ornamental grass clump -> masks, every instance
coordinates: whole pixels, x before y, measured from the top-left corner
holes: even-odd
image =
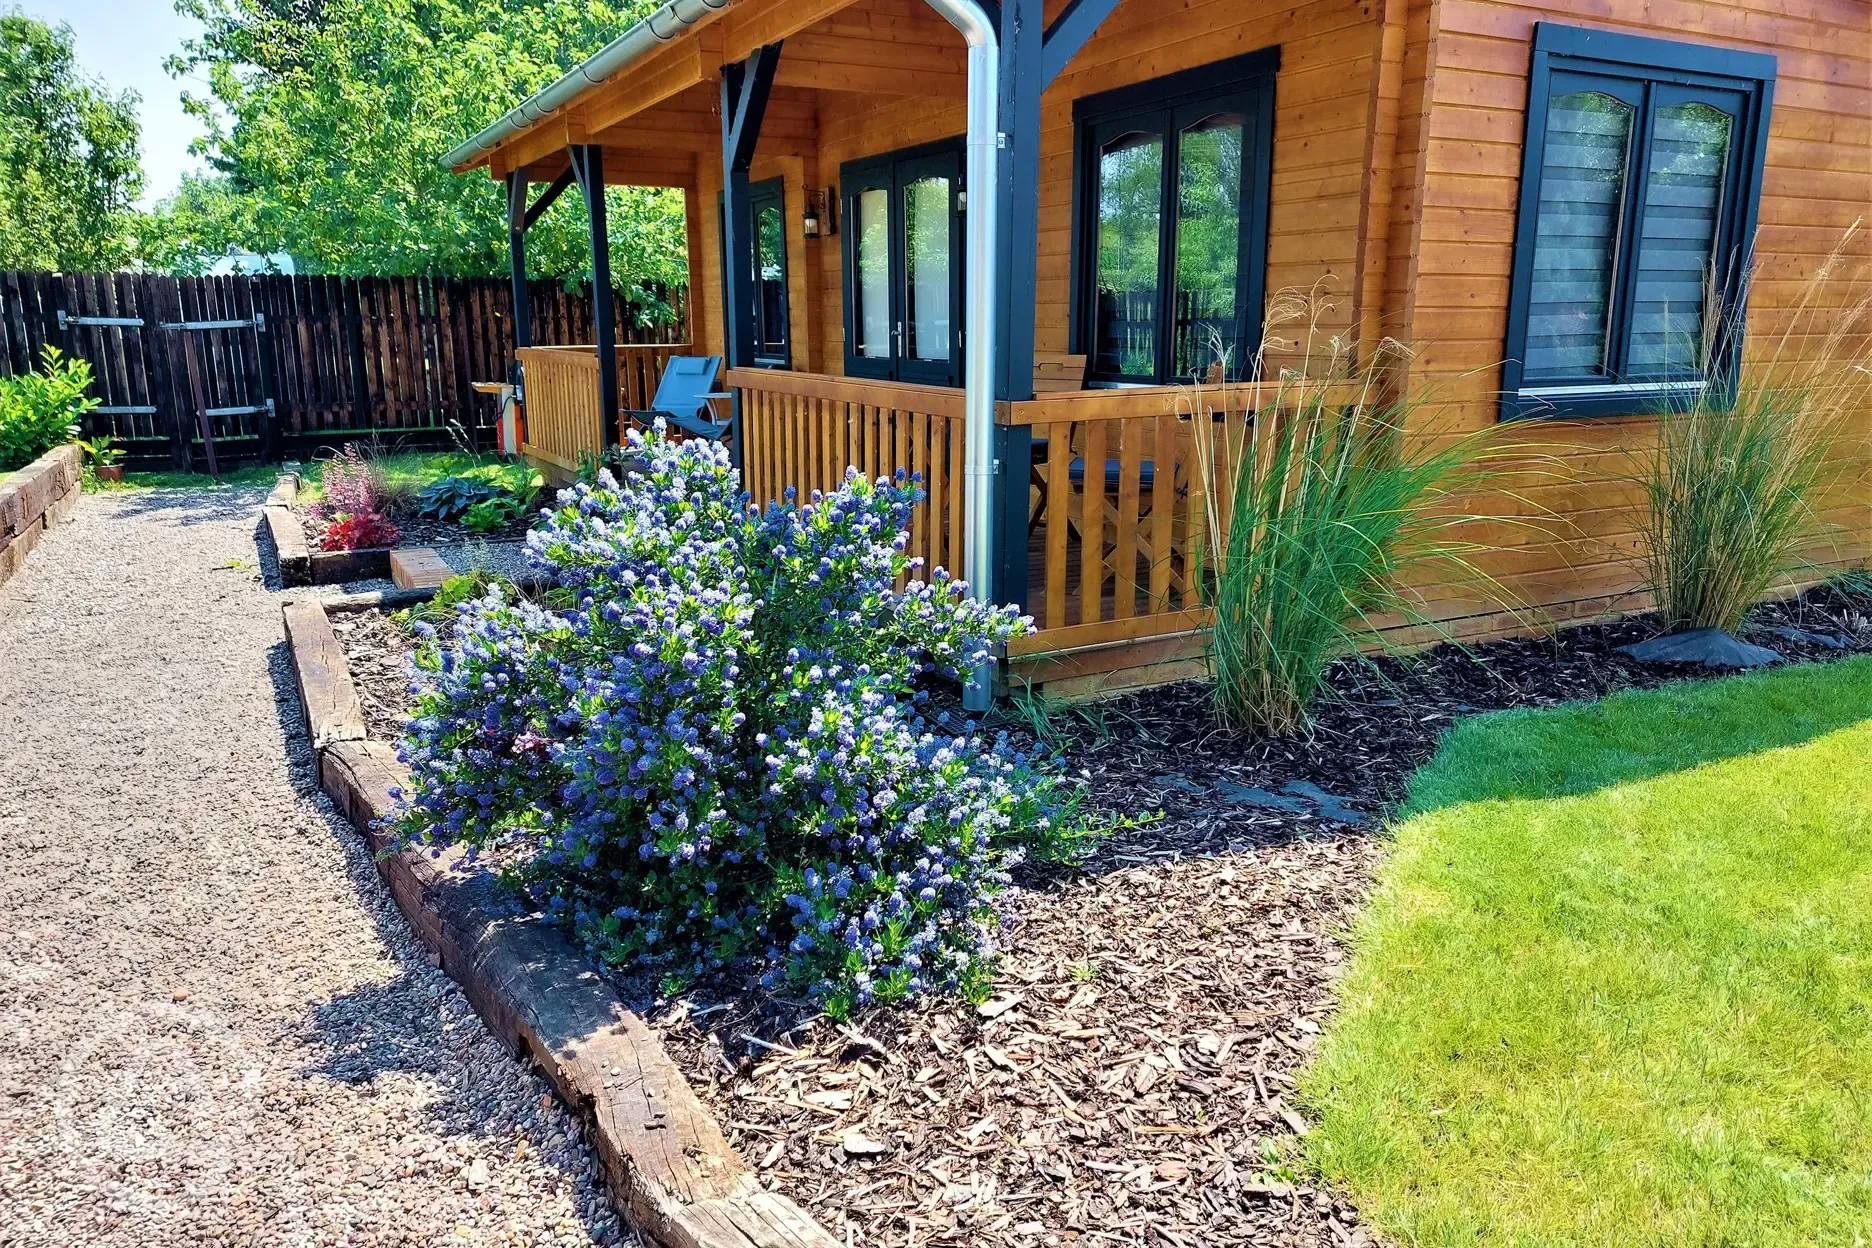
[[[1740,315],[1706,314],[1703,323],[1713,329],[1702,345],[1702,380],[1676,405],[1660,414],[1657,450],[1642,457],[1634,474],[1646,501],[1637,557],[1666,628],[1738,630],[1750,608],[1768,594],[1777,581],[1797,571],[1829,527],[1823,515],[1831,493],[1847,479],[1848,465],[1863,456],[1872,406],[1872,293],[1863,275],[1845,275],[1854,226],[1807,284],[1781,335],[1731,379],[1717,363],[1733,352],[1724,337],[1742,332]],[[1857,458],[1848,447],[1853,440],[1862,443]]]
[[[1214,432],[1192,440],[1204,497],[1228,501],[1204,513],[1208,567],[1196,570],[1214,618],[1208,645],[1217,710],[1224,721],[1241,730],[1279,735],[1303,729],[1333,660],[1356,652],[1384,615],[1421,619],[1406,586],[1426,569],[1487,590],[1493,583],[1469,558],[1486,548],[1459,537],[1462,527],[1479,519],[1456,506],[1490,480],[1504,450],[1493,428],[1460,435],[1439,434],[1412,422],[1427,400],[1395,396],[1390,373],[1409,356],[1405,347],[1388,338],[1355,370],[1349,343],[1318,331],[1319,316],[1331,306],[1317,290],[1282,294],[1270,314],[1270,330],[1284,321],[1304,321],[1305,339],[1295,344],[1269,334],[1267,349],[1293,353],[1295,361],[1277,371],[1253,420],[1210,424]],[[1191,411],[1240,411],[1245,404],[1223,391],[1197,384],[1188,391]],[[1251,369],[1251,385],[1261,385],[1264,356]]]
[[[759,966],[769,987],[806,992],[833,1011],[928,990],[978,991],[992,942],[993,901],[1024,841],[1054,836],[1060,792],[1047,772],[929,708],[925,677],[965,673],[1026,625],[1011,610],[978,603],[942,572],[895,587],[916,565],[903,551],[916,486],[849,475],[837,491],[801,506],[750,508],[724,448],[696,440],[676,445],[661,434],[631,436],[644,470],[620,483],[607,472],[560,495],[560,505],[528,539],[528,560],[561,587],[542,604],[512,598],[496,587],[421,649],[418,700],[402,750],[412,770],[402,828],[411,840],[500,852],[504,871],[605,962],[658,968],[679,980],[730,967]]]

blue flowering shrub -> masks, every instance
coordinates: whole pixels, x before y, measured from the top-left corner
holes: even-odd
[[[807,992],[834,1011],[929,990],[979,991],[992,942],[995,897],[1024,844],[1060,834],[1064,791],[1050,772],[930,710],[923,677],[965,672],[1027,626],[1012,610],[978,604],[942,572],[894,587],[915,565],[903,552],[916,486],[849,475],[839,490],[800,507],[749,508],[724,448],[697,441],[675,444],[659,434],[632,437],[643,472],[620,483],[607,472],[560,495],[560,508],[528,537],[528,560],[562,587],[542,605],[494,589],[462,607],[446,634],[428,628],[403,756],[412,769],[402,829],[411,840],[497,852],[518,884],[608,963],[658,967],[678,980],[750,962],[763,966],[768,987]]]

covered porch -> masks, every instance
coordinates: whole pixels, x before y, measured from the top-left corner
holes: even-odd
[[[1389,195],[1394,137],[1374,123],[1401,70],[1400,9],[1333,0],[1253,14],[1220,2],[1170,16],[1143,0],[723,0],[675,0],[571,76],[449,156],[507,182],[515,272],[523,272],[526,228],[557,194],[577,186],[591,218],[600,289],[608,289],[603,185],[678,186],[688,209],[691,345],[620,348],[606,309],[594,318],[597,344],[521,349],[527,455],[563,473],[623,438],[627,411],[648,409],[669,355],[720,356],[745,485],[758,501],[833,487],[847,469],[919,475],[929,496],[912,519],[911,552],[1034,616],[1038,632],[1012,648],[1009,679],[1089,688],[1184,675],[1201,656],[1200,580],[1227,510],[1210,497],[1218,460],[1267,396],[1240,376],[1259,341],[1272,286],[1330,276],[1346,289],[1332,332],[1379,325],[1386,253],[1369,208]],[[1276,113],[1318,130],[1285,159],[1274,139]],[[1199,253],[1192,186],[1224,244]]]

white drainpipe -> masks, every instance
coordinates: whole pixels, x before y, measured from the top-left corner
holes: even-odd
[[[1000,57],[997,31],[974,0],[926,0],[930,5],[960,31],[968,45],[966,171],[968,198],[965,231],[965,477],[963,574],[973,598],[991,600],[995,469],[995,366],[998,337],[995,260],[998,225],[998,112]],[[985,711],[992,695],[989,670],[972,672],[965,694],[965,707]]]

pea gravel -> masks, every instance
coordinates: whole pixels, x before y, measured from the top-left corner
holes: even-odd
[[[48,534],[22,572],[0,589],[0,1245],[578,1245],[635,1241],[609,1210],[593,1154],[540,1079],[508,1055],[412,938],[359,840],[317,791],[281,636],[278,596],[264,586],[253,539],[260,491],[126,491],[83,498],[72,522]]]

